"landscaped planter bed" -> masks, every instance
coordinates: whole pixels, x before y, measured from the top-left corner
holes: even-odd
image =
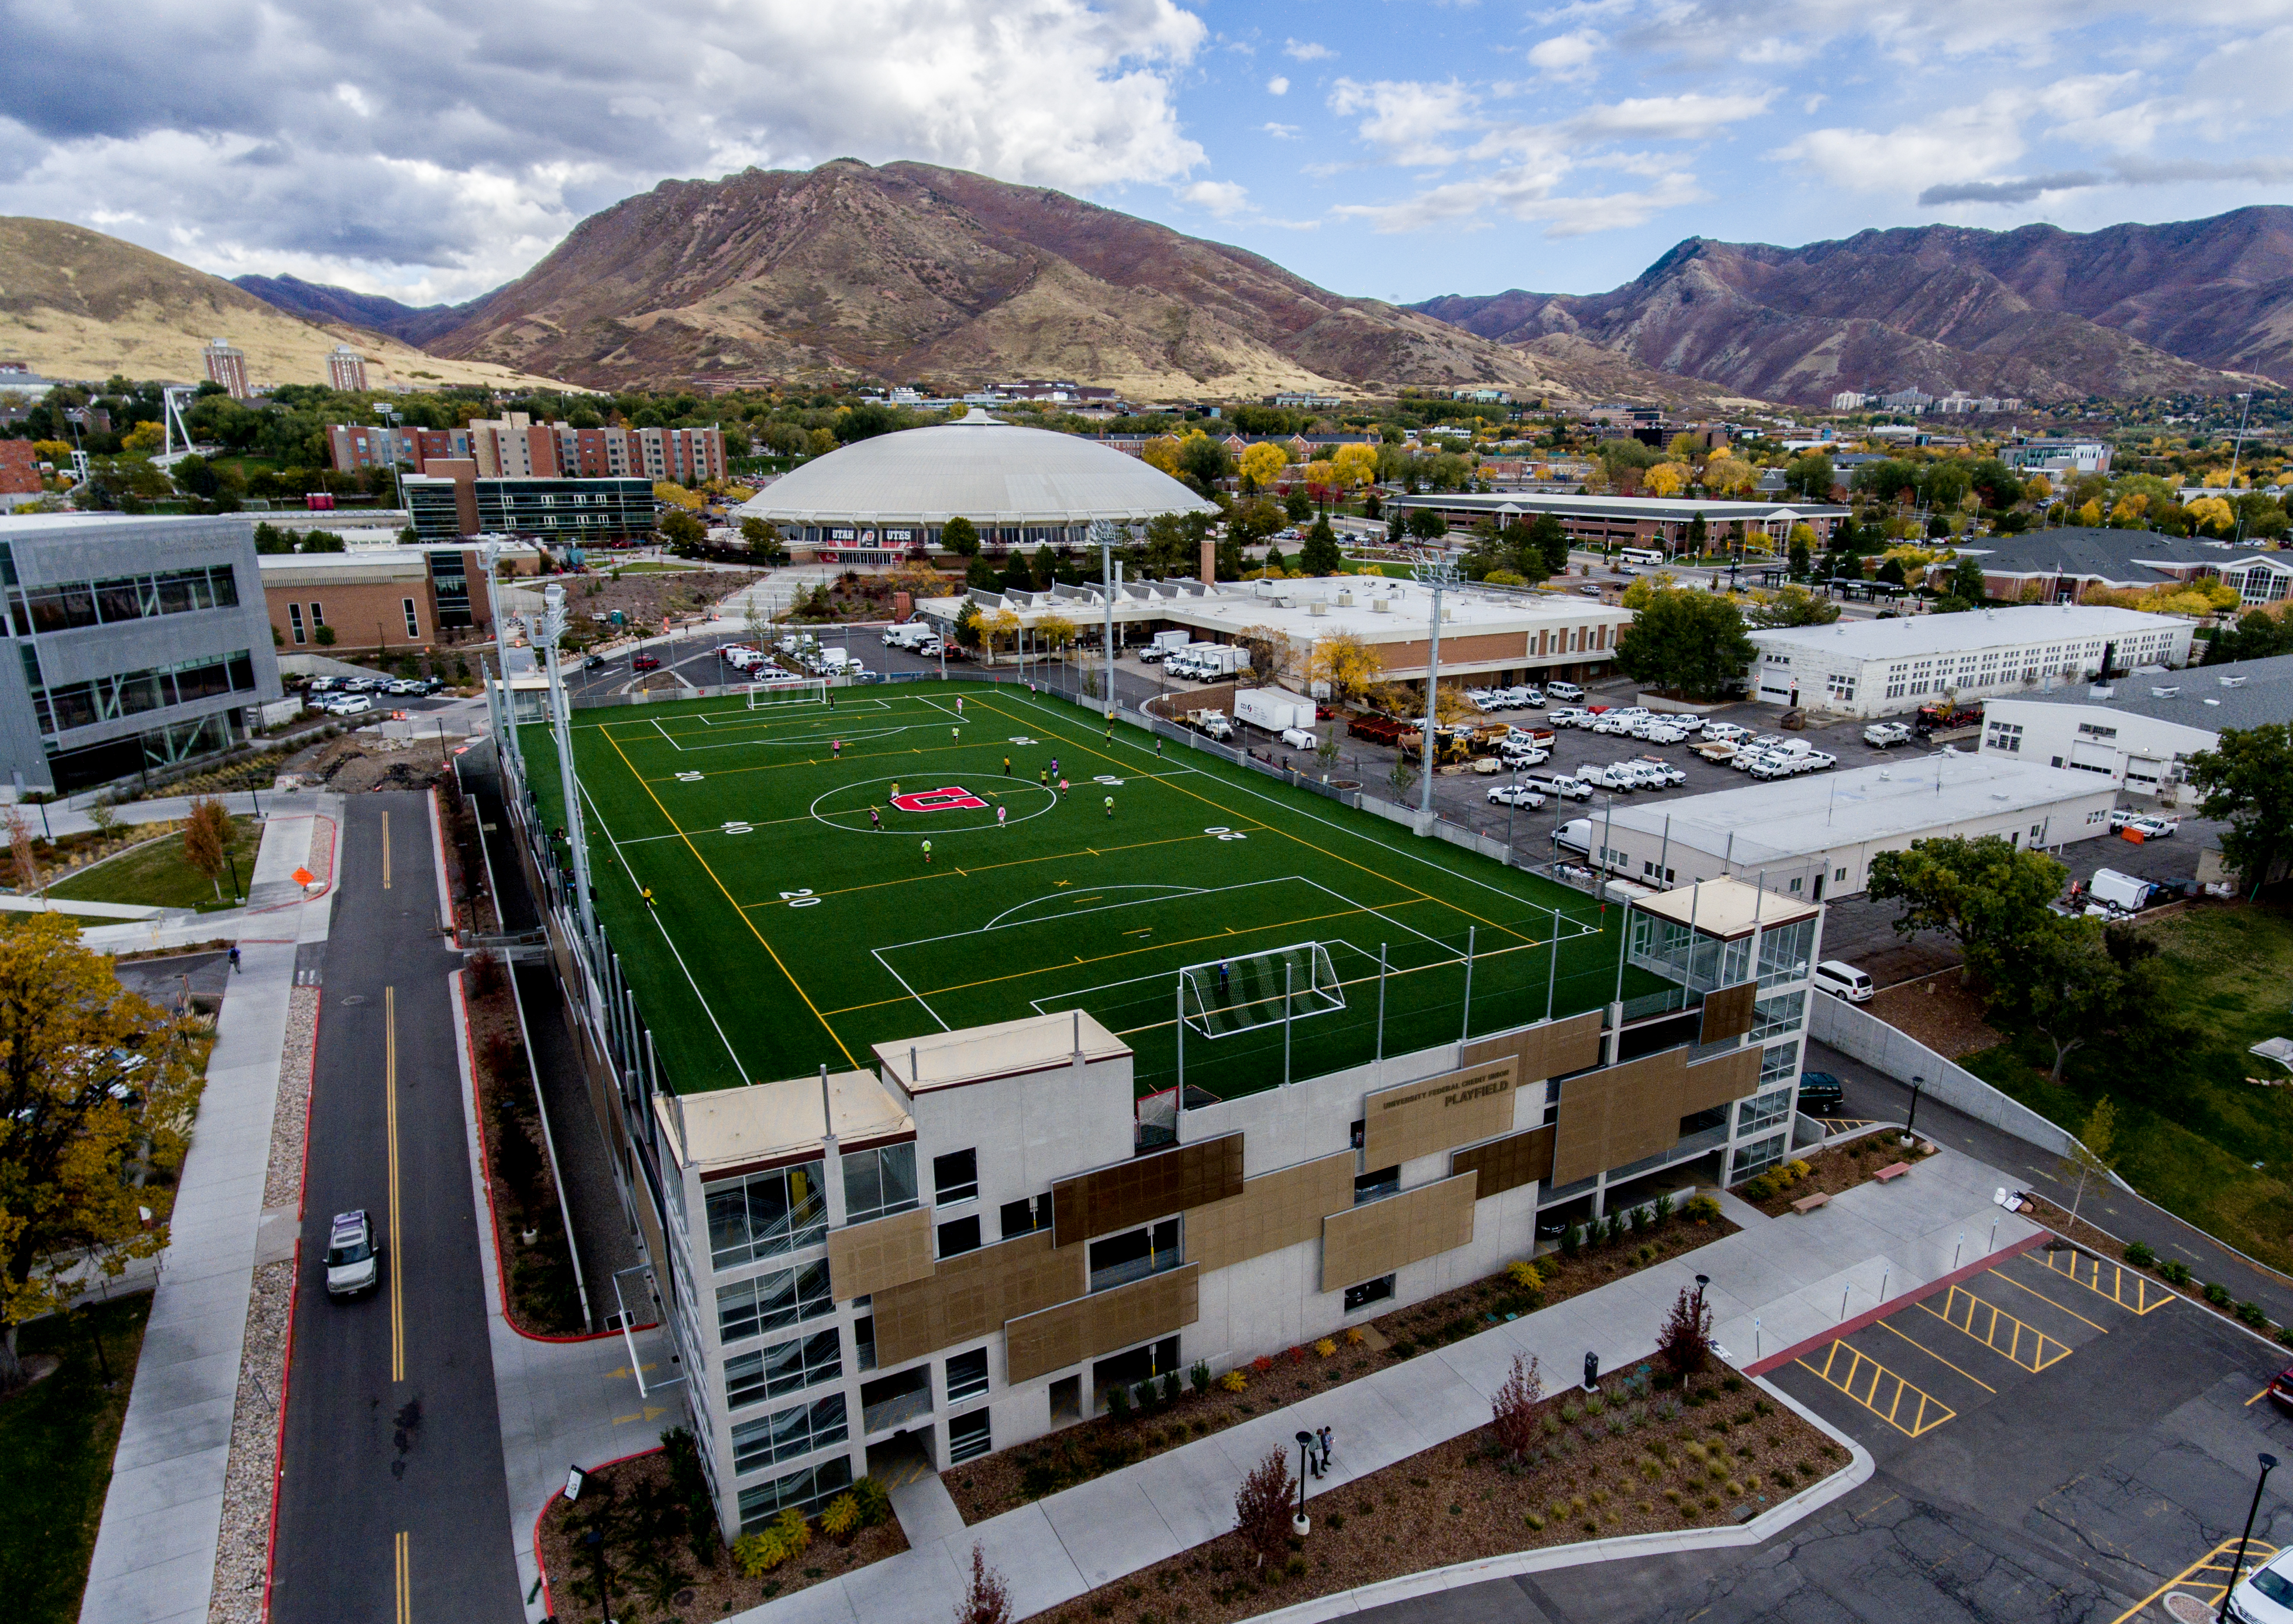
[[[484,1174],[501,1269],[506,1316],[514,1328],[528,1335],[547,1337],[579,1337],[589,1329],[581,1317],[579,1294],[506,967],[490,955],[474,955],[464,981]]]
[[[1879,1170],[1895,1163],[1910,1163],[1914,1172],[1901,1176],[1916,1177],[1916,1167],[1932,1149],[1928,1142],[1919,1140],[1908,1148],[1900,1144],[1897,1132],[1890,1131],[1858,1138],[1786,1163],[1737,1187],[1732,1192],[1770,1217],[1790,1214],[1794,1203],[1819,1192],[1833,1197],[1871,1181]],[[1794,1168],[1805,1168],[1804,1173],[1788,1173]]]
[[[1600,1415],[1573,1387],[1539,1405],[1538,1444],[1521,1465],[1504,1459],[1487,1426],[1318,1496],[1309,1481],[1309,1536],[1293,1540],[1281,1568],[1261,1566],[1238,1533],[1228,1533],[1038,1615],[1049,1624],[1222,1624],[1406,1574],[1537,1548],[1629,1535],[1735,1524],[1797,1493],[1848,1464],[1849,1453],[1811,1424],[1735,1377],[1699,1378],[1690,1403],[1654,1389],[1654,1373],[1644,1365],[1625,1379],[1608,1378]]]
[[[1214,1380],[1205,1392],[1185,1381],[1185,1390],[1145,1413],[1104,1415],[941,1475],[967,1524],[979,1522],[1356,1378],[1679,1256],[1735,1232],[1737,1225],[1701,1207],[1696,1217],[1678,1214],[1636,1235],[1582,1248],[1572,1257],[1555,1252],[1535,1261],[1544,1283],[1531,1293],[1504,1273],[1487,1277],[1334,1336],[1241,1366],[1238,1390]]]

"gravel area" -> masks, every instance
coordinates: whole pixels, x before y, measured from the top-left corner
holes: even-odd
[[[284,1376],[295,1292],[296,1264],[288,1258],[255,1269],[246,1324],[209,1614],[210,1624],[262,1624]],[[320,989],[296,987],[290,995],[263,1201],[265,1208],[286,1207],[299,1214],[308,1107],[320,995]]]
[[[1953,1059],[1997,1046],[2005,1040],[2004,1035],[1986,1023],[1981,1000],[1968,989],[1959,970],[1953,967],[1879,990],[1864,1007],[1866,1012],[1904,1032],[1943,1056]]]

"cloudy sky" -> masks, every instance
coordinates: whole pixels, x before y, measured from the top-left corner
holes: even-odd
[[[2293,76],[2293,0],[1599,0],[1551,6],[1498,0],[1351,0],[1306,8],[1169,0],[706,0],[668,9],[588,0],[341,6],[304,0],[147,0],[125,7],[0,0],[12,69],[0,78],[0,212],[86,222],[220,274],[290,272],[421,302],[466,299],[525,270],[583,216],[667,177],[711,178],[749,166],[802,168],[837,156],[936,162],[1065,190],[1259,251],[1338,291],[1402,300],[1511,287],[1584,293],[1616,286],[1689,235],[1794,244],[1870,228],[1942,221],[1989,227],[2174,220],[2293,198],[2282,88]]]

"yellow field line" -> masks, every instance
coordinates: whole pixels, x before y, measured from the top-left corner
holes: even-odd
[[[1886,1321],[1875,1321],[1879,1328],[1889,1331],[1976,1385],[1995,1394],[1996,1388],[1972,1375],[1944,1356],[1910,1337]]]
[[[961,877],[1014,868],[1149,849],[1170,844],[1216,840],[1216,836],[1190,835],[1107,847],[1087,847],[1067,852],[959,869],[952,865],[947,870],[918,871],[903,877],[813,893],[822,898],[854,895],[879,889],[895,888],[931,880],[946,872]],[[746,909],[783,906],[787,900],[776,897],[750,904],[735,904]]]
[[[850,1064],[857,1066],[859,1062],[777,954],[694,844],[632,764],[616,739],[606,734],[607,742],[612,744],[624,765],[638,781],[662,816],[734,909],[738,917],[765,949],[777,968],[822,1026]]]
[[[2044,1301],[2061,1311],[2108,1335],[2108,1328],[2088,1319],[2052,1298],[2003,1273],[1994,1269],[1990,1272],[1996,1278]]]
[[[394,1015],[394,987],[385,987],[385,1101],[387,1173],[389,1186],[389,1243],[391,1278],[392,1380],[398,1383],[405,1380],[405,1344],[403,1325],[404,1268],[401,1217],[401,1163],[398,1126],[397,1077],[397,1052]]]
[[[2141,1601],[2113,1620],[2111,1624],[2127,1624],[2176,1586],[2192,1582],[2200,1572],[2215,1571],[2224,1575],[2219,1580],[2196,1580],[2191,1588],[2204,1596],[2209,1605],[2218,1605],[2229,1586],[2229,1564],[2233,1562],[2239,1540],[2226,1538],[2204,1556],[2162,1583]],[[2260,1540],[2249,1540],[2245,1550],[2248,1567],[2259,1567],[2275,1555],[2278,1548]]]
[[[394,1534],[393,1553],[395,1608],[395,1624],[411,1624],[410,1585],[409,1534],[404,1530]]]

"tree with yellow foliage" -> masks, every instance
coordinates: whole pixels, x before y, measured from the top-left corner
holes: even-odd
[[[1688,470],[1682,463],[1665,462],[1655,465],[1645,471],[1641,477],[1641,485],[1649,494],[1660,497],[1669,497],[1678,495],[1688,484]]]
[[[674,481],[662,481],[654,482],[653,492],[655,498],[669,505],[697,513],[704,505],[706,497],[701,493],[693,491]]]
[[[2225,499],[2219,497],[2207,496],[2192,501],[2184,511],[2192,524],[2200,529],[2211,530],[2216,536],[2227,536],[2235,529],[2236,513]]]
[[[68,442],[58,440],[35,440],[33,448],[36,458],[54,464],[60,468],[68,465],[72,448]]]
[[[1146,441],[1142,449],[1142,459],[1149,465],[1172,477],[1177,477],[1179,465],[1179,441],[1175,435],[1165,434],[1154,437]]]
[[[1326,459],[1318,459],[1305,465],[1304,476],[1309,489],[1326,491],[1337,489],[1338,481],[1333,462]]]
[[[2078,509],[2076,516],[2080,526],[2086,528],[2099,528],[2103,521],[2103,514],[2098,499],[2090,498]]]
[[[126,455],[148,456],[158,452],[166,440],[166,431],[158,422],[144,422],[134,424],[123,438],[123,451]]]
[[[2150,498],[2144,494],[2135,492],[2121,497],[2111,510],[2110,518],[2113,524],[2129,527],[2139,526],[2150,505]]]
[[[2023,493],[2026,498],[2035,501],[2051,497],[2054,493],[2051,482],[2044,474],[2033,473],[2024,481]]]
[[[1375,481],[1378,462],[1378,448],[1366,444],[1349,444],[1336,448],[1330,459],[1335,481],[1344,489],[1356,489],[1368,486]]]
[[[1718,495],[1726,495],[1749,489],[1756,481],[1757,474],[1750,465],[1726,450],[1713,454],[1703,468],[1703,481],[1707,490]]]
[[[1706,448],[1694,437],[1683,432],[1674,436],[1665,448],[1668,459],[1684,464],[1694,465],[1706,459]]]
[[[998,646],[1007,642],[1016,647],[1021,626],[1020,617],[1007,605],[999,609],[981,621],[981,629],[987,640],[991,656]]]
[[[1336,633],[1316,642],[1308,662],[1308,674],[1310,681],[1328,683],[1333,698],[1342,703],[1352,703],[1384,679],[1385,665],[1379,650],[1352,633]]]
[[[188,1029],[118,984],[109,956],[80,947],[76,925],[59,914],[31,914],[0,936],[0,1388],[20,1386],[26,1377],[16,1349],[18,1327],[34,1317],[67,1309],[93,1282],[85,1265],[117,1279],[131,1260],[156,1256],[166,1246],[174,1186],[201,1087],[202,1054]]]
[[[1276,480],[1289,462],[1283,447],[1262,441],[1248,446],[1240,456],[1238,468],[1246,492],[1264,489]]]

